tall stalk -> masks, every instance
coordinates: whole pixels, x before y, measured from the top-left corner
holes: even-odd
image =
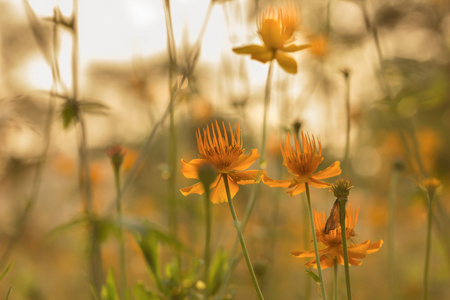
[[[346,118],[347,123],[346,126],[346,137],[345,152],[343,162],[343,175],[348,174],[348,160],[350,148],[350,129],[351,125],[350,114],[350,71],[347,69],[343,69],[342,72],[344,76],[345,82],[346,94],[345,98]]]
[[[72,25],[71,29],[72,37],[72,56],[71,60],[72,66],[72,96],[70,101],[73,101],[76,108],[79,125],[78,139],[79,155],[79,174],[80,186],[85,203],[85,213],[89,222],[88,226],[90,243],[89,263],[91,274],[91,278],[97,297],[100,293],[102,282],[104,277],[103,272],[98,229],[92,208],[92,196],[89,166],[89,160],[87,148],[87,136],[86,127],[83,115],[78,103],[79,95],[78,77],[79,73],[78,69],[79,63],[79,50],[78,27],[78,0],[73,0]]]
[[[237,232],[238,236],[244,256],[254,287],[259,299],[260,300],[264,299],[260,288],[252,265],[249,256],[247,249],[241,229],[241,227],[237,218],[232,200],[228,180],[228,174],[222,174],[222,175],[228,200],[230,211],[232,215]]]
[[[266,146],[267,124],[267,119],[268,113],[270,106],[271,90],[273,73],[273,59],[269,64],[268,72],[266,81],[265,90],[264,104],[262,137],[260,150],[261,148],[259,163],[259,169],[265,169],[265,150]],[[233,272],[240,260],[242,256],[236,253],[239,241],[240,240],[236,239],[232,248],[229,264],[230,266],[225,275],[224,282],[221,290],[218,299],[224,293],[231,277],[232,272]],[[245,229],[254,206],[257,196],[259,190],[260,182],[253,185],[249,199],[242,219],[241,228],[243,232]]]
[[[308,210],[309,214],[310,224],[311,227],[313,240],[315,255],[317,266],[318,273],[320,280],[320,285],[323,299],[325,300],[327,299],[324,284],[320,262],[320,258],[318,250],[318,246],[316,233],[313,214],[311,204],[309,186],[307,182],[305,184],[306,195],[307,197]]]
[[[398,161],[394,167],[389,190],[389,199],[388,214],[389,212],[388,221],[388,249],[389,287],[389,294],[391,300],[397,299],[396,281],[395,270],[395,238],[394,234],[395,230],[395,215],[396,195],[400,174],[402,167]]]

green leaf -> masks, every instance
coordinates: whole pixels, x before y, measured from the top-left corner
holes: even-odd
[[[218,249],[216,253],[211,264],[210,269],[208,286],[212,295],[217,293],[222,284],[223,280],[228,268],[228,253],[222,249]]]
[[[144,286],[142,282],[136,283],[133,289],[133,293],[135,300],[162,300],[163,298],[157,295],[149,290]]]
[[[70,125],[74,124],[78,121],[79,111],[79,105],[76,101],[69,99],[70,100],[66,100],[61,110],[60,114],[63,121],[63,128],[65,129],[69,128]]]
[[[107,278],[106,285],[103,285],[101,292],[101,300],[119,300],[119,296],[116,287],[114,277],[114,273],[111,267],[110,269]]]
[[[80,216],[82,217],[77,217],[61,225],[50,231],[50,233],[46,236],[49,238],[53,238],[67,231],[87,222],[88,218],[85,216]]]
[[[8,300],[12,287],[12,285],[9,289],[7,294],[5,300]]]
[[[318,275],[317,275],[312,271],[308,269],[304,271],[307,273],[305,274],[309,275],[319,286],[321,283],[321,281]]]
[[[0,280],[2,280],[4,276],[8,273],[14,264],[14,261],[12,261],[3,272],[0,276]]]
[[[80,109],[84,112],[92,114],[106,114],[106,110],[109,110],[109,107],[99,102],[91,101],[80,100],[78,102],[80,106]]]

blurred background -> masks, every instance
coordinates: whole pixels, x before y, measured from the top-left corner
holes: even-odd
[[[365,258],[361,266],[351,268],[353,299],[388,299],[394,289],[395,299],[417,299],[421,298],[426,233],[427,199],[419,184],[426,177],[437,177],[444,187],[437,196],[433,225],[429,299],[450,299],[450,236],[449,229],[450,196],[448,192],[450,154],[450,0],[405,1],[401,0],[339,0],[315,1],[298,1],[302,21],[296,41],[312,44],[310,48],[294,53],[299,72],[291,76],[275,65],[269,119],[266,157],[268,174],[280,180],[285,174],[279,144],[295,124],[309,133],[320,136],[324,159],[319,170],[344,157],[347,125],[346,96],[349,91],[351,132],[348,170],[346,174],[354,186],[349,202],[360,209],[355,242],[385,240],[380,251]],[[11,286],[10,299],[88,299],[91,295],[87,257],[86,227],[80,220],[85,209],[79,182],[79,132],[76,126],[66,125],[65,104],[73,85],[73,35],[67,22],[73,12],[73,1],[34,0],[12,1],[0,0],[0,255],[1,271],[13,260],[13,267],[0,282],[0,298],[5,297]],[[184,255],[185,266],[201,259],[204,242],[203,197],[191,195],[185,198],[177,190],[195,183],[178,172],[172,175],[168,148],[170,143],[169,121],[163,118],[171,93],[169,79],[172,62],[169,58],[164,1],[81,0],[78,4],[78,96],[82,101],[98,103],[85,117],[94,213],[106,218],[112,217],[115,197],[114,174],[106,150],[113,145],[122,144],[126,152],[122,170],[124,180],[129,183],[123,197],[123,215],[130,220],[146,220],[167,231],[169,177],[175,180],[175,196],[180,240],[189,250]],[[256,25],[257,14],[268,5],[279,5],[281,1],[179,0],[170,2],[177,67],[172,83],[186,79],[178,91],[175,110],[177,170],[181,170],[181,159],[190,160],[198,156],[195,131],[216,119],[241,124],[246,152],[260,147],[265,84],[268,65],[231,52],[233,47],[259,42]],[[291,197],[280,190],[261,185],[258,198],[244,235],[266,299],[319,299],[317,285],[305,274],[304,259],[293,258],[291,250],[312,249],[305,232],[305,199],[300,196]],[[157,290],[142,253],[132,233],[126,232],[127,283],[130,287],[140,281],[151,290]],[[212,251],[231,249],[236,236],[228,205],[213,205]],[[256,297],[245,264],[242,260],[230,281],[229,292],[236,300]],[[116,238],[106,230],[102,237],[101,251],[104,274],[111,267],[118,271]],[[334,202],[332,192],[314,189],[312,193],[313,208],[329,212]],[[252,187],[243,186],[234,201],[239,217],[243,214]],[[167,245],[160,248],[161,266],[172,260],[172,249]],[[325,283],[331,294],[332,269],[324,271]],[[345,280],[340,267],[340,296],[345,297]],[[58,85],[54,81],[55,65],[59,67]],[[200,47],[199,58],[191,59],[196,47]],[[145,144],[154,129],[155,133],[149,148]],[[344,75],[349,72],[349,90]]]

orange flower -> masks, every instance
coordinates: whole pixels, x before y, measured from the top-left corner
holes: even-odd
[[[200,158],[192,160],[188,162],[182,159],[183,166],[182,171],[183,175],[187,178],[199,179],[198,171],[201,166],[208,163],[215,167],[219,174],[209,187],[213,189],[211,193],[211,202],[216,203],[228,202],[222,174],[227,174],[231,196],[232,199],[239,189],[239,185],[251,184],[256,182],[260,171],[258,170],[244,170],[251,166],[259,156],[257,149],[253,149],[249,155],[245,155],[243,147],[242,136],[239,123],[234,136],[230,123],[229,125],[230,131],[230,138],[229,140],[224,122],[222,122],[223,132],[223,136],[217,121],[211,125],[211,131],[209,126],[203,130],[203,138],[199,128],[196,135],[199,153]],[[202,183],[200,182],[192,186],[180,190],[183,195],[196,194],[203,194],[204,190]]]
[[[299,142],[294,135],[295,146],[291,146],[290,135],[287,136],[284,148],[280,145],[283,158],[283,164],[287,167],[289,172],[297,177],[289,180],[278,180],[272,179],[264,175],[263,178],[263,182],[270,187],[278,187],[291,188],[287,192],[292,196],[301,193],[305,190],[305,183],[306,183],[317,188],[324,188],[330,186],[329,183],[319,180],[339,175],[341,172],[339,160],[335,162],[326,169],[313,174],[316,170],[319,164],[323,161],[321,144],[319,140],[306,134],[304,134],[302,130],[301,135],[302,137],[303,151],[301,150]]]
[[[294,74],[297,73],[297,64],[294,58],[286,53],[297,52],[310,46],[308,45],[297,45],[292,43],[295,41],[294,34],[299,24],[299,18],[294,6],[276,10],[269,6],[265,11],[262,12],[260,18],[257,23],[258,29],[258,33],[264,45],[256,45],[254,44],[246,46],[233,48],[233,51],[238,54],[250,54],[252,59],[258,60],[263,63],[276,59],[279,64],[286,72]]]
[[[343,251],[341,235],[341,228],[339,224],[339,218],[337,218],[336,224],[326,226],[326,219],[325,212],[318,213],[317,211],[314,211],[314,221],[316,229],[317,240],[327,247],[319,251],[321,269],[325,269],[334,265],[334,259],[337,258],[337,262],[342,265],[344,265]],[[348,245],[348,256],[350,265],[358,266],[362,264],[361,259],[365,258],[367,254],[377,252],[381,247],[384,241],[380,240],[371,244],[369,239],[362,243]],[[354,230],[357,221],[359,208],[354,216],[350,204],[346,212],[346,232],[347,240],[351,240],[356,234]],[[308,257],[315,258],[315,251],[291,251],[292,255],[301,258]],[[315,259],[306,263],[305,266],[309,267],[312,266],[317,268],[316,260]],[[327,227],[335,228],[327,231]]]

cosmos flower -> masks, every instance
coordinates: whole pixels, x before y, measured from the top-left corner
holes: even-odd
[[[222,131],[217,121],[213,124],[203,129],[203,137],[199,128],[196,135],[199,153],[199,157],[188,162],[182,159],[182,173],[187,178],[199,179],[198,170],[205,164],[210,164],[215,168],[218,174],[210,185],[211,193],[211,202],[216,203],[228,202],[222,174],[227,174],[231,196],[232,199],[239,189],[239,185],[251,184],[256,182],[261,171],[257,170],[250,170],[244,171],[252,165],[259,157],[257,149],[252,149],[249,155],[244,154],[242,136],[239,123],[234,135],[230,123],[228,136],[224,122],[222,122]],[[202,182],[199,182],[191,186],[180,190],[183,195],[196,194],[203,194],[204,190]]]
[[[321,180],[339,175],[341,172],[339,160],[335,162],[325,170],[314,173],[319,165],[323,160],[321,143],[313,135],[312,137],[302,132],[301,131],[303,150],[301,150],[300,143],[294,135],[295,143],[292,147],[289,133],[285,141],[284,150],[281,144],[280,146],[283,157],[283,163],[291,174],[295,176],[293,179],[285,180],[275,180],[263,175],[263,182],[270,187],[282,187],[291,189],[285,192],[291,194],[291,196],[299,194],[305,191],[305,183],[317,188],[322,188],[329,187],[330,184]]]
[[[343,251],[341,233],[341,227],[339,224],[339,217],[335,218],[331,212],[329,219],[333,221],[331,223],[326,219],[325,212],[318,213],[317,211],[314,211],[314,221],[316,229],[317,240],[323,244],[326,247],[320,250],[319,251],[321,269],[325,269],[334,265],[334,259],[337,258],[337,262],[342,265],[344,265]],[[358,266],[362,264],[361,260],[369,254],[376,252],[381,248],[383,241],[381,240],[371,244],[369,239],[364,242],[359,244],[350,243],[347,248],[348,252],[349,264],[351,265]],[[359,208],[354,216],[350,204],[346,211],[346,232],[347,240],[352,241],[352,239],[356,234],[354,230],[357,221]],[[315,258],[315,251],[291,251],[292,255],[299,258]],[[308,267],[312,266],[317,268],[316,259],[314,259],[304,265]]]
[[[287,53],[297,52],[310,46],[308,45],[300,45],[294,44],[295,38],[294,34],[299,25],[299,18],[295,7],[280,8],[276,11],[273,7],[269,7],[262,12],[257,22],[259,36],[263,43],[262,45],[251,44],[246,46],[233,48],[233,51],[238,54],[250,54],[252,59],[265,63],[275,59],[282,68],[287,72],[293,74],[297,74],[297,64],[295,59]]]

